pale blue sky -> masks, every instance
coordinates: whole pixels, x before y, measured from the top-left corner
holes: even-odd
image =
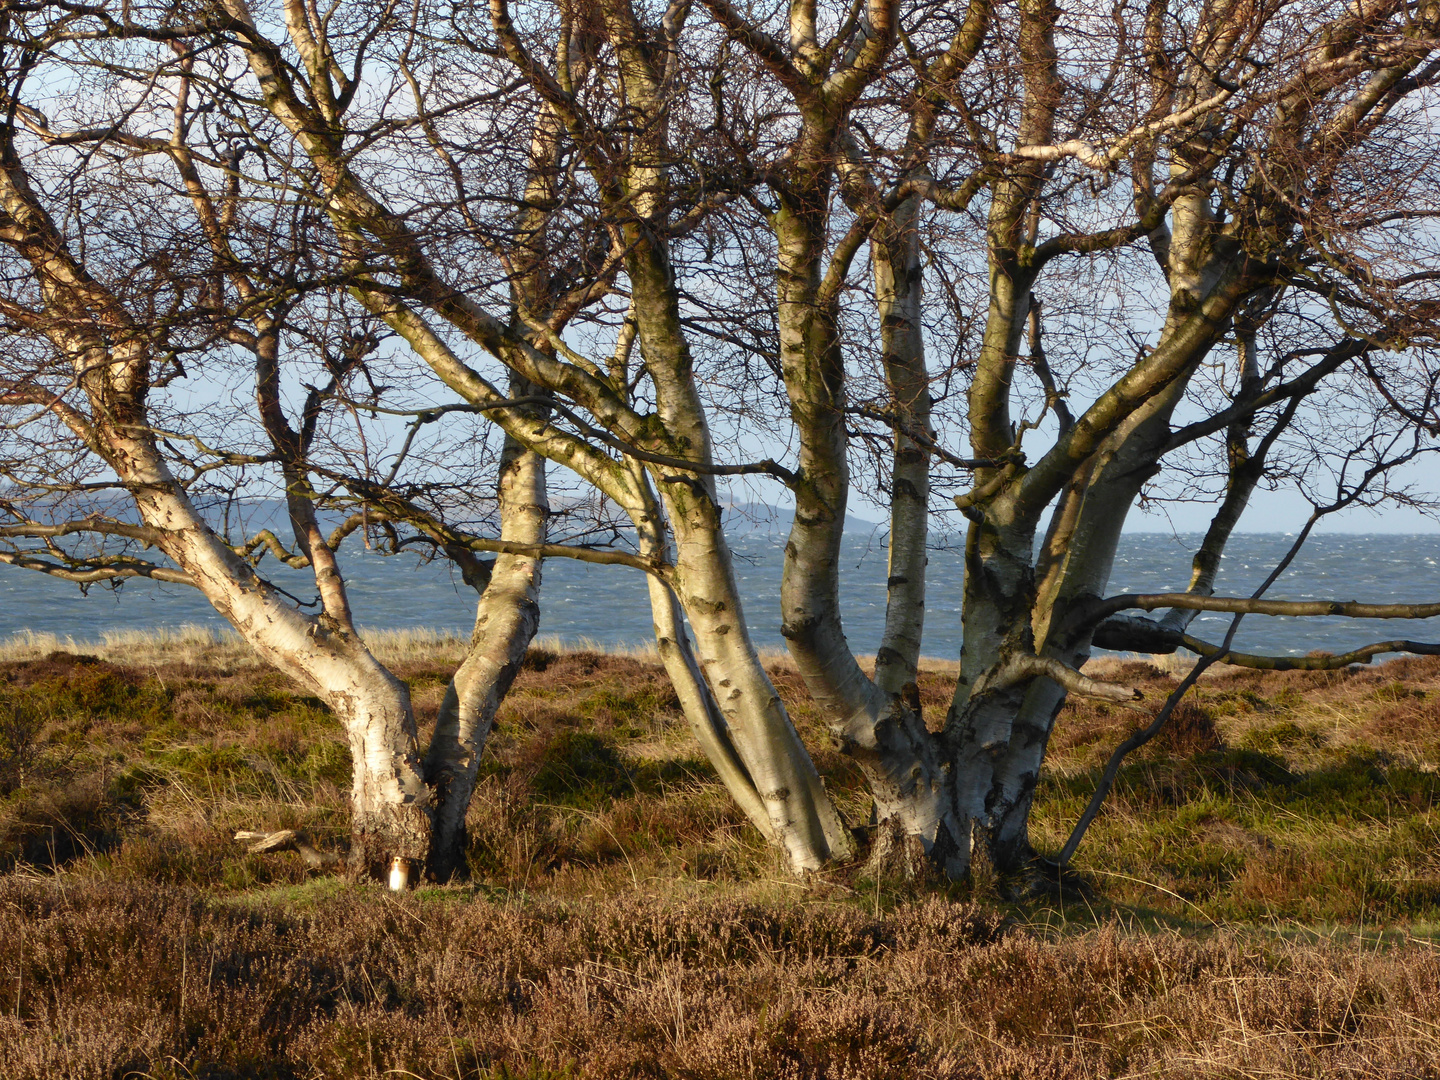
[[[1417,510],[1401,507],[1387,507],[1375,510],[1360,508],[1337,512],[1321,522],[1317,528],[1324,532],[1339,533],[1429,534],[1440,533],[1440,523]],[[1310,512],[1309,504],[1293,491],[1257,492],[1240,523],[1238,531],[1250,533],[1295,532],[1303,525]],[[1162,510],[1132,510],[1126,525],[1126,532],[1201,532],[1208,526],[1214,507],[1201,504],[1168,504]]]

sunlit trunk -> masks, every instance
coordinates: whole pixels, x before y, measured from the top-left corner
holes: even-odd
[[[408,689],[374,658],[353,630],[324,614],[313,619],[304,616],[262,579],[203,522],[151,446],[112,431],[108,434],[109,459],[132,489],[142,520],[163,533],[161,547],[262,658],[308,688],[331,708],[346,732],[353,760],[351,868],[357,873],[379,874],[395,856],[419,864],[427,858],[430,841],[429,794],[421,775],[414,717]]]
[[[332,709],[346,731],[354,762],[352,793],[352,867],[373,870],[395,858],[417,862],[427,858],[429,843],[428,791],[420,775],[414,718],[407,688],[374,659],[354,631],[342,584],[328,548],[317,543],[311,563],[324,608],[315,618],[304,616],[205,524],[158,451],[147,410],[151,375],[147,333],[136,327],[127,309],[79,263],[11,159],[0,175],[0,197],[13,224],[4,239],[35,268],[51,320],[42,329],[60,354],[68,358],[92,411],[88,419],[75,414],[71,422],[92,451],[104,459],[133,498],[142,521],[155,531],[154,542],[264,659],[314,692]],[[319,534],[307,531],[301,542],[312,543]]]
[[[672,588],[653,575],[646,576],[657,648],[688,724],[700,748],[741,810],[768,841],[776,841],[768,809],[734,744],[728,724],[698,662],[684,624],[681,606]],[[668,545],[660,510],[642,470],[636,469],[638,486],[645,500],[628,511],[636,529],[641,555],[665,554]]]
[[[491,573],[477,606],[477,615],[469,649],[447,688],[424,763],[425,778],[435,792],[434,833],[429,870],[441,882],[465,870],[466,822],[480,761],[497,710],[519,670],[540,621],[541,559],[517,554],[497,555]],[[502,540],[535,546],[545,542],[548,507],[544,458],[507,438],[501,459],[498,496]]]
[[[850,835],[839,816],[762,663],[747,629],[730,554],[720,527],[720,509],[708,498],[669,507],[676,540],[675,580],[678,597],[694,633],[696,653],[736,751],[761,799],[775,844],[785,851],[793,870],[817,869],[832,860],[849,858],[853,848]]]

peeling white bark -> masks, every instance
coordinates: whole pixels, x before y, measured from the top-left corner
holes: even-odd
[[[429,848],[428,790],[421,777],[414,719],[407,688],[372,656],[356,635],[322,616],[310,620],[294,609],[208,528],[177,488],[162,460],[142,442],[116,435],[108,443],[145,523],[163,532],[161,547],[264,660],[310,689],[333,710],[346,732],[352,756],[352,868],[377,867],[394,856],[423,861]]]

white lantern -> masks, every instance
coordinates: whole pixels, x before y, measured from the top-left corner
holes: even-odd
[[[392,860],[389,873],[389,886],[390,890],[399,892],[404,891],[408,887],[410,874],[410,861],[402,856],[395,856]]]

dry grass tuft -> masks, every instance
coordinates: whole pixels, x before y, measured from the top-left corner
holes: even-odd
[[[35,661],[55,653],[95,656],[108,661],[133,665],[177,663],[190,664],[225,662],[259,664],[258,660],[237,634],[194,625],[186,625],[176,629],[133,631],[106,631],[98,641],[78,642],[72,637],[61,638],[53,634],[28,631],[0,640],[0,663]]]

